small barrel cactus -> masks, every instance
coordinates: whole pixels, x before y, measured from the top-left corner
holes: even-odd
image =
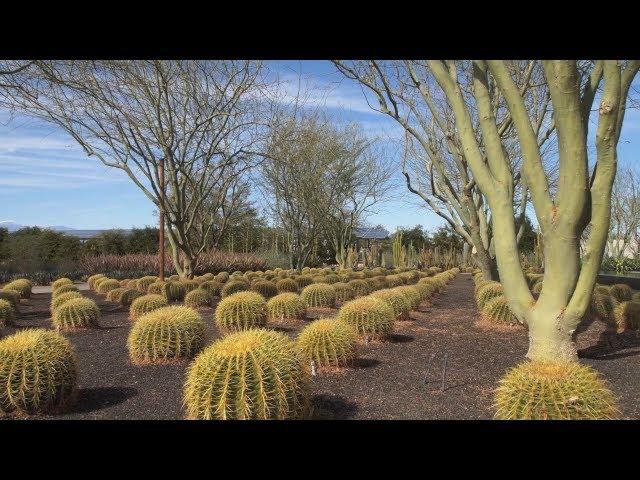
[[[97,287],[97,293],[106,295],[109,291],[116,288],[120,288],[120,284],[119,284],[118,280],[112,279],[101,280],[103,281],[98,280]]]
[[[336,297],[335,290],[331,285],[323,283],[319,283],[315,284],[312,284],[304,288],[301,293],[302,299],[309,308],[321,307],[322,308],[333,308],[335,305]]]
[[[89,276],[87,280],[88,285],[91,290],[95,290],[96,286],[95,285],[96,281],[100,278],[105,278],[107,277],[103,274],[94,274],[96,275]]]
[[[396,275],[387,275],[385,278],[386,284],[387,284],[389,288],[391,288],[404,285],[405,283],[404,279],[398,274],[394,274]]]
[[[626,301],[630,301],[632,297],[632,289],[628,285],[624,284],[615,284],[610,287],[610,294],[616,301],[621,302]]]
[[[264,326],[266,323],[266,301],[264,297],[256,292],[248,291],[241,291],[224,298],[217,305],[214,316],[216,325],[224,332],[244,330]]]
[[[288,292],[293,293],[297,293],[298,289],[298,284],[295,280],[291,279],[281,279],[276,282],[276,286],[278,293],[284,293]]]
[[[355,358],[357,334],[354,328],[346,323],[332,318],[325,318],[312,322],[301,331],[296,340],[296,347],[304,368],[310,368],[312,361],[318,369],[347,366]]]
[[[411,308],[411,304],[408,298],[403,294],[395,289],[385,289],[374,292],[369,296],[382,300],[390,306],[393,310],[395,318],[404,319],[408,319]]]
[[[52,291],[52,298],[55,298],[60,295],[66,293],[75,291],[75,292],[79,291],[77,287],[75,285],[71,284],[66,284],[60,286],[56,289]]]
[[[227,282],[230,276],[228,272],[224,271],[223,272],[219,272],[216,276],[215,274],[214,280],[219,281],[217,282],[223,283]]]
[[[185,290],[185,294],[190,292],[198,288],[199,288],[200,284],[197,281],[188,279],[183,279],[180,283],[182,284]]]
[[[56,297],[52,299],[50,306],[50,310],[52,315],[55,310],[67,301],[72,299],[81,298],[85,298],[78,291],[74,291],[72,292],[67,292]]]
[[[354,292],[356,297],[364,296],[369,294],[371,292],[371,288],[367,281],[360,279],[356,279],[348,282],[348,284],[352,288]]]
[[[119,303],[124,306],[128,307],[138,298],[145,295],[142,292],[136,289],[126,289],[120,296]]]
[[[410,303],[411,309],[417,309],[420,304],[422,299],[420,291],[412,285],[408,285],[406,286],[396,287],[392,289],[400,293],[405,296]]]
[[[602,291],[595,290],[592,295],[590,305],[592,314],[597,318],[606,323],[610,324],[615,323],[614,308],[615,307],[613,298],[609,295],[608,290],[604,293],[601,293]]]
[[[313,284],[313,279],[311,276],[307,275],[302,275],[298,277],[295,280],[298,286],[298,289],[302,289],[312,284]]]
[[[264,280],[260,280],[252,283],[251,290],[252,290],[260,294],[267,299],[272,297],[278,294],[278,291],[275,283],[271,281]]]
[[[303,369],[292,341],[284,334],[262,329],[254,329],[229,335],[215,342],[198,355],[189,368],[184,389],[184,402],[187,418],[207,420],[212,419],[226,420],[259,419],[293,419],[302,417],[308,409],[307,390],[307,376]]]
[[[187,307],[193,308],[210,307],[213,299],[209,292],[206,289],[198,288],[187,293],[185,297],[184,302]]]
[[[347,283],[337,282],[332,285],[335,291],[336,296],[336,300],[342,303],[355,298],[356,294],[352,286]]]
[[[129,311],[129,315],[132,320],[134,320],[149,312],[168,306],[168,302],[165,296],[154,294],[148,294],[137,298],[131,304]]]
[[[88,298],[83,297],[69,300],[58,307],[53,313],[52,323],[57,330],[72,330],[78,328],[85,328],[97,323],[100,316],[100,310],[94,301]]]
[[[348,302],[341,307],[337,316],[338,320],[343,321],[355,328],[359,335],[367,336],[373,338],[383,338],[392,333],[395,316],[393,309],[382,299],[371,296],[366,296]]]
[[[76,361],[72,345],[68,340],[58,333],[42,329],[26,329],[0,340],[0,409],[6,413],[32,414],[39,413],[51,413],[62,407],[75,388],[77,377]]]
[[[481,314],[482,319],[490,323],[505,325],[514,325],[519,323],[517,318],[509,308],[507,299],[502,295],[490,299],[485,304]]]
[[[168,302],[179,301],[183,301],[186,294],[185,287],[181,282],[177,281],[166,282],[162,287],[162,295],[166,298]]]
[[[482,311],[486,303],[493,298],[503,295],[504,291],[503,287],[500,283],[496,282],[491,282],[481,287],[476,293],[476,302],[478,310]]]
[[[163,286],[169,282],[163,281],[157,281],[149,285],[146,291],[149,294],[155,294],[162,295],[163,291]]]
[[[640,329],[640,303],[631,301],[624,301],[616,305],[614,311],[614,317],[619,330],[619,331],[632,330],[636,330]]]
[[[112,302],[116,303],[120,303],[120,299],[122,295],[128,289],[125,287],[120,287],[109,291],[106,296],[106,300]]]
[[[16,315],[15,311],[12,305],[6,300],[0,299],[0,328],[4,328],[8,324],[12,323]]]
[[[232,295],[238,292],[249,290],[249,285],[244,281],[229,280],[223,287],[221,291],[221,297],[224,298],[228,296]]]
[[[532,286],[531,290],[532,294],[537,295],[538,295],[541,293],[543,286],[543,282],[544,281],[540,280]]]
[[[137,289],[142,292],[147,292],[150,285],[154,283],[158,280],[158,277],[154,276],[144,276],[136,281],[136,289]]]
[[[300,295],[289,292],[277,295],[273,297],[266,303],[267,319],[270,322],[277,322],[288,321],[298,319],[304,316],[306,308],[305,304]]]
[[[197,353],[203,348],[205,341],[205,325],[198,312],[193,309],[183,306],[167,306],[145,314],[134,323],[127,340],[127,345],[132,363],[137,364],[152,364],[165,363],[191,357]]]
[[[6,290],[2,289],[4,290],[0,290],[0,299],[5,300],[11,304],[17,314],[19,310],[20,295],[19,292],[10,289]]]
[[[30,280],[24,279],[17,279],[7,284],[5,287],[11,289],[18,291],[20,294],[20,298],[26,299],[30,298],[32,290],[33,285]]]
[[[56,280],[51,283],[52,290],[54,290],[54,291],[59,287],[63,285],[73,285],[73,281],[68,278],[64,277]]]
[[[204,282],[200,286],[200,288],[205,290],[213,297],[220,297],[223,286],[223,284],[215,280],[209,280]]]
[[[109,280],[109,278],[105,276],[101,276],[97,278],[96,278],[93,283],[93,290],[97,292],[98,290],[99,285],[105,281]]]
[[[495,396],[496,419],[515,419],[558,420],[615,419],[619,414],[614,396],[596,370],[576,362],[560,362],[532,361],[523,363],[511,369],[500,381]]]

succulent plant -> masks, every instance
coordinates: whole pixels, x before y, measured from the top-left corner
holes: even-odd
[[[143,292],[147,292],[150,285],[158,281],[158,277],[154,276],[144,276],[136,281],[136,287],[139,291]]]
[[[482,311],[486,303],[493,298],[503,295],[504,291],[503,287],[500,283],[496,282],[492,282],[486,284],[479,289],[476,293],[475,297],[478,310]]]
[[[398,292],[405,296],[409,302],[411,309],[417,309],[420,304],[422,299],[420,291],[416,287],[412,285],[405,285],[407,286],[396,287],[392,289]]]
[[[180,281],[180,279],[179,275],[174,275],[176,274],[172,275],[168,278],[167,277],[166,281],[171,282],[176,282]]]
[[[0,299],[0,329],[13,322],[16,315],[15,311],[12,305],[6,300]]]
[[[287,278],[289,279],[281,279],[276,282],[276,286],[278,293],[283,293],[288,292],[293,293],[297,293],[298,289],[298,283],[293,279]]]
[[[162,286],[162,295],[166,298],[168,302],[179,301],[183,301],[186,294],[186,291],[184,286],[181,282],[177,281],[168,282]]]
[[[260,294],[267,299],[272,297],[278,294],[278,290],[275,283],[271,281],[265,280],[258,280],[252,284],[251,289],[252,290]]]
[[[109,280],[109,278],[105,276],[101,276],[101,277],[96,278],[93,283],[93,290],[97,292],[99,285],[105,281]]]
[[[169,362],[191,357],[197,353],[203,348],[205,341],[205,325],[198,312],[191,308],[183,306],[166,306],[145,314],[136,320],[127,339],[127,345],[132,363],[137,364],[153,364]]]
[[[363,279],[355,279],[348,282],[348,285],[354,290],[355,297],[359,297],[367,295],[372,291],[370,286],[368,282]]]
[[[602,293],[603,294],[610,295],[610,286],[598,284],[596,284],[594,288],[594,292]]]
[[[309,369],[312,361],[319,369],[330,367],[344,367],[355,358],[356,350],[357,333],[351,325],[333,318],[325,318],[312,322],[301,331],[296,340],[296,348],[304,367]]]
[[[188,279],[182,279],[180,283],[182,284],[185,290],[185,294],[199,288],[200,284],[197,281]]]
[[[293,342],[284,334],[262,329],[254,329],[229,335],[215,342],[198,355],[189,368],[184,389],[184,403],[188,419],[293,419],[302,417],[308,409],[307,390],[307,376],[302,367]]]
[[[89,276],[87,280],[88,285],[91,290],[95,290],[95,282],[100,278],[105,278],[107,277],[103,274],[94,274],[96,275]]]
[[[336,300],[343,303],[352,299],[356,297],[356,293],[352,286],[347,283],[337,282],[332,285],[335,291],[336,296]]]
[[[325,308],[334,308],[336,299],[335,289],[331,285],[323,283],[314,283],[304,288],[301,293],[302,299],[309,308],[314,308],[318,307]]]
[[[127,289],[121,294],[119,302],[120,304],[127,307],[131,305],[137,298],[144,296],[144,293],[136,289]]]
[[[503,295],[499,295],[488,300],[484,305],[482,309],[482,318],[490,323],[506,325],[514,325],[519,323],[517,318],[509,308],[507,299]]]
[[[500,381],[495,396],[496,419],[528,419],[559,420],[614,419],[618,417],[619,413],[614,396],[596,370],[576,362],[557,362],[534,361],[523,363],[511,369]]]
[[[417,290],[420,297],[421,302],[428,301],[432,299],[435,293],[435,288],[433,284],[421,283],[419,282],[412,286]]]
[[[544,276],[543,274],[532,273],[528,273],[525,275],[529,288],[532,288],[538,281],[542,280]]]
[[[249,290],[249,285],[244,281],[238,281],[230,279],[223,287],[221,291],[221,297],[224,298],[228,296],[232,295],[238,292]]]
[[[404,285],[406,283],[405,282],[402,277],[401,277],[397,274],[393,275],[388,275],[385,277],[386,283],[387,284],[389,288],[391,288]]]
[[[70,299],[54,310],[52,320],[53,326],[58,330],[72,330],[78,328],[84,328],[96,323],[100,316],[100,310],[94,301],[88,298],[82,298]]]
[[[270,322],[277,322],[293,320],[301,318],[304,316],[306,308],[305,304],[300,295],[295,293],[287,292],[275,296],[268,300],[266,304],[267,320]]]
[[[132,320],[134,320],[152,311],[168,306],[168,302],[165,296],[156,294],[147,294],[135,299],[132,303],[129,310],[130,314],[129,315]]]
[[[211,295],[206,289],[198,288],[187,293],[184,300],[185,306],[193,308],[207,307],[211,306],[213,299]]]
[[[298,284],[298,288],[301,290],[310,285],[313,284],[313,279],[311,276],[307,275],[301,275],[295,279],[296,283]]]
[[[109,291],[106,296],[106,300],[109,301],[116,303],[120,303],[120,299],[123,293],[128,290],[126,287],[120,287]]]
[[[366,296],[345,303],[340,309],[337,316],[338,320],[343,321],[355,328],[358,334],[372,338],[384,338],[392,332],[395,318],[394,310],[382,299],[371,296]]]
[[[200,285],[200,288],[205,290],[213,297],[220,297],[223,286],[223,284],[218,281],[214,280],[207,280]]]
[[[214,276],[214,280],[219,281],[217,282],[223,283],[227,282],[229,278],[229,273],[225,271],[223,271]]]
[[[52,291],[52,298],[55,298],[60,295],[66,293],[75,291],[75,292],[79,291],[77,287],[75,285],[71,284],[66,284],[60,286],[56,289]]]
[[[19,310],[20,295],[19,292],[10,289],[6,290],[2,289],[4,290],[0,290],[0,299],[5,300],[11,304],[17,314]]]
[[[73,281],[68,278],[64,277],[56,280],[51,283],[52,290],[54,290],[54,291],[59,287],[63,285],[73,285]]]
[[[619,330],[619,331],[632,330],[636,330],[640,329],[640,303],[632,301],[626,301],[616,304],[614,311],[614,317]]]
[[[157,294],[162,295],[163,293],[163,286],[169,282],[166,281],[157,281],[149,285],[146,291],[149,294]]]
[[[30,298],[33,285],[29,280],[25,279],[18,279],[6,284],[5,288],[16,290],[20,293],[20,298],[26,299]]]
[[[393,309],[394,317],[402,319],[408,319],[411,306],[409,299],[403,294],[395,289],[385,289],[377,291],[371,294],[370,297],[381,299]]]
[[[53,316],[53,312],[60,306],[69,300],[79,298],[85,298],[79,292],[75,291],[73,292],[67,292],[60,295],[52,299],[50,306],[51,315]]]
[[[266,301],[264,297],[256,292],[248,291],[241,291],[224,298],[217,305],[214,316],[216,325],[224,332],[244,330],[264,326],[266,323]]]
[[[540,280],[532,286],[531,290],[532,294],[537,295],[538,295],[541,293],[543,286],[543,282],[544,281]]]
[[[333,284],[341,281],[340,277],[337,274],[331,273],[324,275],[324,283]]]
[[[615,302],[611,296],[607,293],[602,293],[598,291],[594,291],[592,295],[590,305],[591,309],[591,313],[604,322],[610,324],[615,322],[614,312]]]
[[[106,295],[109,291],[116,288],[120,288],[120,285],[118,281],[114,279],[107,279],[102,281],[98,280],[97,287],[97,293]]]
[[[630,301],[632,297],[632,289],[628,285],[624,284],[615,284],[610,287],[610,293],[613,298],[619,302],[626,301]]]
[[[53,412],[63,406],[75,388],[77,377],[77,369],[73,348],[68,340],[58,333],[42,329],[26,329],[0,340],[0,409],[6,413],[32,414]]]
[[[640,292],[637,292],[632,295],[632,300],[630,301],[639,302],[640,302]]]

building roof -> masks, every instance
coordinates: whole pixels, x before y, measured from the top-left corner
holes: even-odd
[[[363,227],[355,229],[354,233],[357,238],[368,239],[385,239],[389,237],[389,232],[383,227],[377,226],[379,227]]]

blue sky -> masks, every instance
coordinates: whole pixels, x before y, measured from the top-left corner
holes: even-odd
[[[124,173],[104,166],[97,160],[86,156],[70,137],[55,127],[24,118],[10,120],[7,112],[0,111],[0,221],[13,221],[25,225],[61,225],[81,229],[95,229],[139,227],[156,223],[152,204]],[[389,139],[397,137],[399,130],[395,123],[381,114],[370,109],[359,86],[338,73],[329,61],[275,61],[269,63],[271,69],[279,73],[283,79],[296,79],[299,72],[308,85],[319,88],[322,93],[311,99],[326,105],[330,113],[343,120],[360,122],[367,133]],[[380,206],[375,214],[370,216],[369,223],[376,224],[380,223],[392,230],[399,226],[413,226],[419,224],[432,230],[442,223],[441,219],[422,206],[403,186],[398,170],[398,197]],[[631,110],[627,114],[619,147],[620,163],[635,163],[640,149],[640,112]]]

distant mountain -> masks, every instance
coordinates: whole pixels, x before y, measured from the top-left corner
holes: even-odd
[[[87,239],[100,234],[110,229],[104,229],[84,230],[63,226],[55,225],[57,226],[39,226],[40,228],[44,228],[78,237],[82,239]],[[8,229],[9,232],[14,232],[26,227],[25,225],[19,224],[13,221],[0,221],[0,228],[4,227]],[[129,229],[119,229],[126,234],[128,234],[132,231]]]
[[[0,228],[5,227],[3,228],[7,228],[9,232],[13,232],[20,229],[21,228],[23,228],[23,225],[21,225],[15,222],[11,221],[0,221]]]

